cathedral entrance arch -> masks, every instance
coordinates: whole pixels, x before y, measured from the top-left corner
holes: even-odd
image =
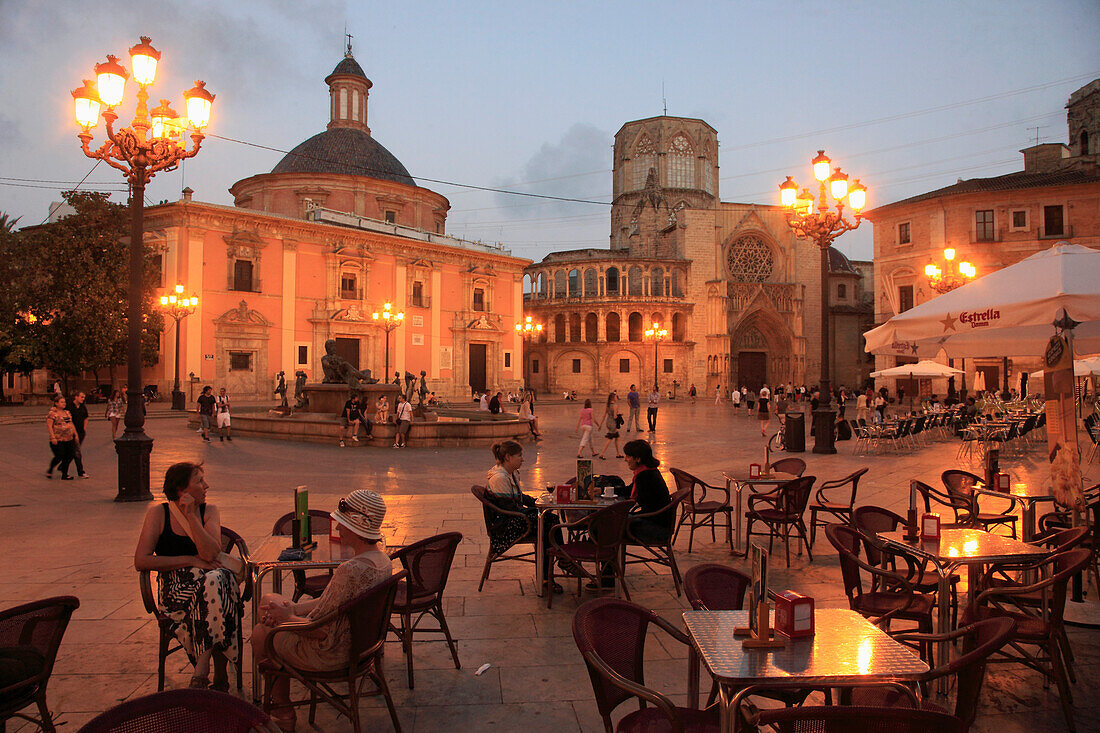
[[[767,353],[759,351],[741,351],[737,353],[738,373],[737,386],[746,387],[757,392],[767,381]]]
[[[730,343],[730,378],[736,386],[749,388],[758,391],[764,384],[773,385],[793,380],[792,338],[789,329],[779,315],[767,309],[755,311],[741,321],[731,334]]]

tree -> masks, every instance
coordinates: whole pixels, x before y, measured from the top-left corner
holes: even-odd
[[[23,256],[15,266],[18,307],[27,322],[35,361],[59,374],[68,389],[68,378],[82,373],[99,371],[125,362],[126,354],[129,245],[128,240],[129,215],[126,207],[110,202],[106,194],[87,192],[67,192],[62,195],[77,213],[52,223],[19,231]],[[163,316],[153,305],[152,290],[154,286],[152,261],[147,251],[144,304],[143,364],[155,364],[159,350],[159,335],[163,328]]]
[[[27,374],[37,366],[32,360],[33,347],[29,339],[28,323],[20,310],[18,301],[19,264],[23,261],[22,240],[14,231],[14,226],[20,218],[11,219],[6,213],[0,213],[0,405],[6,401],[3,380],[5,375],[15,372]]]

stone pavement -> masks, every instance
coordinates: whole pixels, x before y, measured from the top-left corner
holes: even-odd
[[[290,509],[292,488],[307,485],[314,508],[330,507],[347,490],[370,487],[384,494],[388,503],[387,540],[399,545],[442,531],[457,530],[464,534],[447,591],[445,608],[464,667],[456,671],[442,642],[415,643],[416,690],[407,690],[402,653],[395,644],[387,652],[387,674],[405,730],[601,731],[587,673],[571,638],[571,615],[580,602],[571,583],[550,612],[535,594],[531,565],[499,563],[481,594],[476,591],[487,544],[480,507],[469,494],[470,485],[482,482],[492,460],[487,448],[341,450],[336,446],[245,439],[204,445],[180,418],[151,420],[146,428],[156,441],[151,463],[155,487],[169,464],[182,459],[205,460],[212,501],[221,506],[224,524],[240,533],[253,548],[266,537],[275,518]],[[75,594],[82,603],[65,637],[49,689],[49,702],[71,729],[119,701],[155,691],[157,627],[142,607],[131,559],[146,504],[113,504],[115,457],[107,423],[95,421],[84,449],[90,481],[49,481],[42,475],[49,455],[43,424],[0,424],[0,515],[3,519],[5,563],[0,571],[0,608],[56,594]],[[664,467],[679,466],[718,484],[723,469],[744,470],[764,454],[755,419],[703,402],[666,405],[661,410],[654,448]],[[841,443],[837,456],[802,455],[819,481],[836,478],[866,464],[871,469],[860,485],[860,502],[904,510],[912,476],[938,485],[941,470],[955,465],[954,441],[899,455],[852,457],[852,443]],[[1014,665],[990,668],[976,731],[1065,730],[1056,692],[1043,688],[1039,674]],[[576,405],[542,405],[538,408],[546,440],[525,447],[524,485],[530,492],[574,473]],[[773,564],[773,586],[809,593],[823,606],[846,606],[834,551],[820,536],[814,558],[793,558],[790,571],[783,568],[781,547]],[[1100,684],[1100,632],[1073,630],[1070,637],[1077,654],[1076,714],[1078,730],[1100,729],[1100,706],[1091,692]],[[647,644],[647,683],[682,702],[686,692],[686,649],[669,638],[652,635]],[[631,566],[629,582],[633,599],[677,623],[686,601],[676,597],[669,575]],[[678,543],[681,570],[707,560],[746,566],[701,531],[689,556],[685,534]],[[1017,480],[1042,479],[1044,452],[1035,449],[1025,458],[1001,462]],[[363,702],[364,729],[388,730],[390,724],[380,698]],[[190,674],[182,655],[169,659],[169,686],[185,686]],[[351,726],[322,706],[314,730],[347,731]],[[606,461],[596,461],[596,472],[629,473],[611,448]],[[483,662],[493,665],[481,677],[472,674]],[[1090,479],[1100,479],[1094,463]]]

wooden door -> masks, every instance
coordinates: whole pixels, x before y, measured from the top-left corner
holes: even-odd
[[[767,382],[767,356],[765,352],[743,351],[738,353],[738,380],[735,387],[747,387],[756,392]]]
[[[469,367],[468,371],[469,377],[469,385],[471,389],[480,392],[484,392],[486,388],[487,356],[487,344],[473,343],[469,345]]]
[[[360,342],[358,338],[336,337],[335,353],[346,360],[356,369],[360,369]]]

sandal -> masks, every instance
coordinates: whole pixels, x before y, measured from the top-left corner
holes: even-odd
[[[192,689],[206,689],[210,687],[210,683],[207,676],[195,675],[191,677],[188,687]]]

